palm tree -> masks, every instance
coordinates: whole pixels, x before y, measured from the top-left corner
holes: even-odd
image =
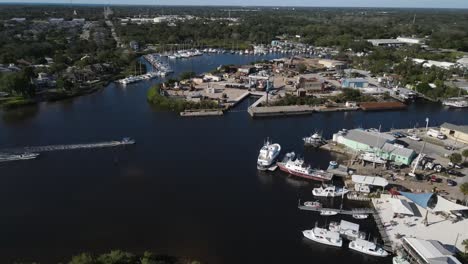
[[[461,184],[459,188],[460,188],[460,190],[463,194],[465,197],[465,205],[467,202],[466,196],[468,195],[468,182],[464,182],[466,183]]]
[[[467,157],[468,159],[468,149],[466,149],[462,151],[462,155],[464,158],[464,162],[465,164]]]
[[[468,239],[466,239],[462,241],[462,245],[464,246],[465,254],[467,253],[468,249]]]

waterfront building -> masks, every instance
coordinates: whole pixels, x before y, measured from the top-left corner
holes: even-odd
[[[427,240],[419,239],[411,237],[404,237],[402,240],[402,249],[404,253],[406,260],[413,264],[431,264],[435,263],[440,264],[462,264],[457,258],[453,256],[453,253],[446,249],[439,241],[435,240]]]
[[[440,132],[447,136],[449,138],[463,143],[468,144],[468,126],[461,126],[448,123],[445,123],[441,125],[441,127]]]
[[[396,39],[368,39],[367,41],[371,43],[373,46],[394,47],[399,47],[407,44],[406,42]]]
[[[363,78],[349,78],[347,79],[343,79],[342,82],[342,87],[345,88],[367,88],[369,84],[367,80]]]
[[[319,91],[323,90],[324,86],[324,82],[316,78],[305,78],[301,76],[302,77],[298,77],[296,87],[298,89],[304,89],[308,91]]]
[[[382,159],[391,161],[401,165],[410,165],[416,155],[415,151],[395,144],[396,138],[388,134],[370,130],[356,129],[346,131],[341,131],[333,135],[333,141],[343,145],[355,152],[372,152]]]

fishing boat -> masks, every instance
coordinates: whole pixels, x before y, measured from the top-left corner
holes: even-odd
[[[320,212],[320,215],[325,216],[329,216],[336,215],[339,213],[335,211],[326,210],[324,210]]]
[[[313,241],[324,244],[337,247],[342,247],[342,243],[343,243],[342,239],[339,234],[339,233],[331,231],[328,230],[323,228],[316,227],[310,230],[304,230],[303,233],[304,237],[305,237]]]
[[[330,222],[328,229],[331,231],[336,232],[338,233],[344,237],[349,240],[354,240],[359,238],[361,239],[365,239],[367,234],[363,233],[365,232],[359,231],[359,224],[356,224],[345,220],[341,220],[340,223],[334,221]]]
[[[338,187],[331,185],[333,186],[326,186],[325,189],[322,185],[320,188],[315,188],[312,190],[312,194],[315,196],[322,197],[334,197],[341,196],[349,192],[349,190],[344,187],[342,188],[336,188]]]
[[[25,160],[29,160],[37,158],[40,155],[37,153],[23,153],[21,154],[0,154],[0,162],[13,161]]]
[[[267,139],[264,144],[262,148],[260,150],[259,155],[257,161],[257,169],[260,170],[266,170],[274,164],[279,155],[281,150],[281,146],[280,145],[276,143],[272,143]]]
[[[368,215],[366,214],[354,214],[352,215],[354,219],[362,220],[363,219],[367,219],[368,217]]]
[[[368,255],[382,257],[386,257],[390,254],[382,248],[377,246],[375,243],[368,241],[360,239],[356,239],[356,240],[350,242],[349,245],[349,249],[357,251]]]
[[[314,134],[308,137],[304,137],[303,139],[304,143],[305,146],[318,147],[319,147],[325,144],[326,142],[319,133],[314,133]]]
[[[322,204],[320,202],[316,201],[306,201],[308,202],[304,202],[304,206],[310,207],[313,208],[321,208],[322,206]]]
[[[285,157],[282,162],[277,162],[278,167],[283,171],[292,175],[303,178],[319,181],[329,181],[333,178],[333,174],[322,170],[313,169],[309,166],[304,165],[304,160],[299,158],[294,159],[296,155],[290,155],[293,153],[288,153]]]

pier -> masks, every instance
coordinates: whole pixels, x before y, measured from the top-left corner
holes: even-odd
[[[351,215],[362,214],[373,214],[375,211],[373,209],[367,208],[357,208],[350,210],[339,209],[333,208],[319,208],[309,207],[311,206],[298,205],[298,207],[300,210],[311,211],[319,212],[324,211],[331,211],[335,212],[339,214]]]

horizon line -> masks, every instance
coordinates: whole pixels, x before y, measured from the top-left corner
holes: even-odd
[[[375,9],[440,9],[467,10],[468,10],[468,7],[400,7],[384,6],[380,7],[376,6],[321,6],[317,5],[303,6],[294,5],[288,6],[283,6],[273,5],[269,6],[263,5],[227,5],[207,4],[203,5],[189,4],[171,4],[167,5],[161,4],[147,4],[129,3],[127,4],[123,3],[119,4],[113,3],[114,4],[98,3],[71,3],[41,2],[0,2],[0,5],[58,5],[69,6],[67,5],[76,6],[138,6],[161,7],[222,7],[261,8],[352,8]]]

